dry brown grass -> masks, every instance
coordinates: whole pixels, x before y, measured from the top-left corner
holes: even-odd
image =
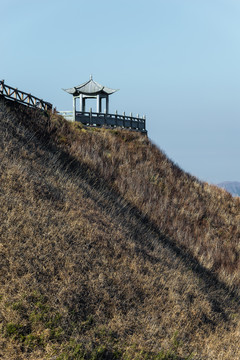
[[[225,191],[209,184],[201,182],[196,178],[184,172],[168,158],[144,136],[138,133],[131,133],[121,130],[106,131],[94,129],[75,131],[74,126],[64,123],[57,130],[55,138],[71,154],[106,179],[126,199],[137,207],[164,235],[169,237],[178,245],[195,257],[205,268],[210,270],[231,288],[239,292],[240,279],[239,275],[240,271],[240,198],[234,198]],[[62,142],[60,134],[65,134]]]
[[[239,228],[240,202],[221,190],[201,182],[180,170],[143,135],[125,131],[84,128],[79,124],[69,124],[56,114],[48,117],[1,102],[0,107],[0,205],[1,322],[0,359],[115,359],[119,358],[128,359],[186,359],[191,352],[196,359],[240,359],[239,308]]]

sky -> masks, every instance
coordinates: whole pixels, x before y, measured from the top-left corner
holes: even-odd
[[[128,113],[146,115],[149,138],[177,164],[184,170],[204,181],[211,183],[218,183],[224,181],[240,181],[240,144],[239,140],[240,124],[240,1],[234,0],[85,0],[0,0],[1,27],[0,36],[0,78],[5,80],[6,84],[16,87],[52,103],[59,110],[72,110],[72,96],[61,90],[86,82],[92,73],[94,80],[105,86],[120,90],[110,96],[110,112]],[[90,100],[89,107],[95,107]]]

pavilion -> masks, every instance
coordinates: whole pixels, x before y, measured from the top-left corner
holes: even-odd
[[[73,95],[73,111],[75,114],[76,108],[76,101],[79,97],[80,101],[80,112],[86,112],[86,100],[89,99],[96,99],[97,103],[96,110],[97,113],[102,113],[102,100],[105,99],[106,101],[106,106],[105,111],[104,113],[108,114],[109,112],[109,95],[110,95],[117,91],[101,85],[93,80],[92,76],[90,76],[90,80],[80,85],[68,89],[64,89],[64,91],[68,92],[69,94]]]
[[[146,123],[145,117],[140,118],[138,114],[137,117],[133,117],[131,113],[128,117],[124,112],[122,116],[116,112],[115,114],[109,114],[109,96],[117,91],[117,90],[109,88],[100,84],[93,80],[92,76],[90,76],[90,79],[86,82],[80,85],[72,87],[67,89],[62,89],[73,96],[73,111],[61,111],[60,113],[67,119],[73,121],[77,121],[81,122],[85,125],[94,126],[98,126],[117,127],[126,128],[139,131],[146,133],[145,121]],[[96,99],[96,112],[93,112],[91,107],[89,113],[86,109],[86,99]],[[79,99],[80,105],[78,111],[76,104],[77,99]],[[103,100],[105,100],[105,109],[103,112]]]

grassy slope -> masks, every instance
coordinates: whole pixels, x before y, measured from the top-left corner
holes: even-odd
[[[198,359],[238,359],[240,355],[239,342],[239,226],[240,202],[221,190],[202,183],[182,171],[144,137],[136,133],[82,128],[78,125],[69,124],[57,116],[48,119],[34,113],[29,114],[21,108],[16,108],[0,103],[0,172],[1,180],[0,194],[1,274],[1,343],[0,357],[4,359],[87,358],[144,358],[144,352],[148,352],[147,358],[182,358],[193,352]]]

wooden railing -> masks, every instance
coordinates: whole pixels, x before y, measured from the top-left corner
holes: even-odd
[[[146,121],[145,117],[142,118],[138,117],[128,116],[124,114],[123,115],[117,114],[112,114],[89,112],[82,112],[76,111],[75,116],[75,120],[73,115],[74,115],[72,111],[60,111],[59,113],[68,120],[73,121],[79,121],[85,125],[94,126],[105,126],[126,128],[135,130],[143,132],[147,132],[146,129]]]
[[[9,99],[26,105],[32,107],[37,108],[43,110],[51,110],[52,108],[52,104],[36,97],[30,94],[31,93],[26,93],[15,88],[9,86],[5,84],[4,80],[0,80],[0,96],[2,96]]]

